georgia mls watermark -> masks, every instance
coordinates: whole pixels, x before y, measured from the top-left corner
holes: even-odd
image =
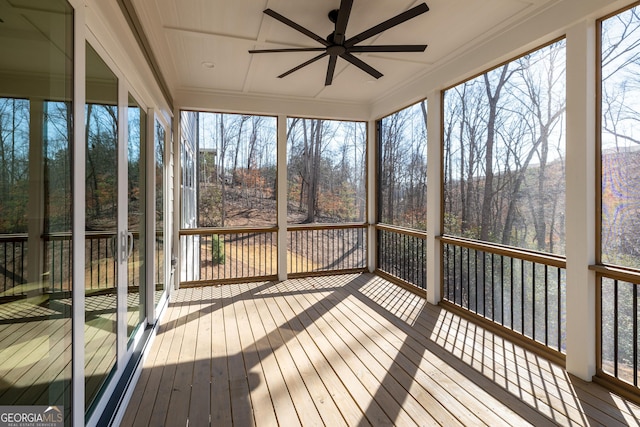
[[[0,406],[0,427],[64,427],[64,408],[61,406]]]

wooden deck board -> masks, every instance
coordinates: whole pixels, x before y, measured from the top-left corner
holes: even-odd
[[[332,399],[330,390],[326,387],[320,375],[297,338],[298,331],[291,328],[286,317],[283,314],[276,299],[272,297],[266,297],[267,305],[275,323],[279,325],[278,329],[283,340],[291,356],[291,359],[300,374],[309,393],[315,409],[325,425],[337,426],[346,425],[345,421],[335,401]]]
[[[191,297],[185,313],[181,317],[183,321],[180,328],[175,331],[183,337],[181,342],[179,351],[177,355],[176,370],[173,379],[173,383],[171,387],[171,392],[167,410],[166,425],[177,425],[182,420],[187,419],[189,415],[190,400],[196,396],[192,389],[192,385],[200,380],[194,376],[194,368],[199,359],[196,353],[196,344],[200,335],[200,321],[202,317],[200,312],[200,308],[203,302],[203,288],[193,288]],[[193,331],[197,333],[189,333]]]
[[[418,418],[413,418],[419,420],[428,415],[433,416],[438,423],[445,425],[486,425],[482,418],[477,417],[473,411],[469,411],[464,407],[454,413],[448,411],[443,408],[459,406],[459,402],[443,387],[419,369],[421,363],[424,358],[419,354],[415,354],[413,360],[408,357],[410,349],[406,343],[407,336],[399,339],[387,328],[382,327],[374,328],[376,324],[375,319],[357,310],[347,292],[341,292],[345,295],[344,302],[338,308],[342,317],[347,320],[343,324],[346,329],[360,329],[362,333],[363,344],[377,361],[386,361],[388,368],[389,374],[406,388],[405,392],[414,397],[416,402],[419,402]],[[419,412],[424,411],[424,407],[429,407],[431,412],[426,415]]]
[[[429,305],[422,299],[376,276],[365,274],[200,288],[183,289],[176,292],[123,420],[122,426],[166,425],[256,426],[281,425],[504,425],[638,425],[639,407],[595,384],[576,379],[556,365],[444,309]]]
[[[372,397],[384,403],[384,408],[389,418],[403,424],[427,422],[450,426],[461,424],[451,413],[443,409],[424,388],[411,392],[413,381],[410,374],[398,367],[393,358],[380,350],[377,343],[373,341],[369,335],[374,331],[366,325],[353,323],[349,316],[339,312],[349,294],[338,290],[327,297],[320,299],[311,299],[315,295],[310,293],[305,296],[310,299],[309,303],[321,305],[327,313],[323,316],[334,329],[336,333],[369,371],[374,380]],[[432,408],[431,412],[426,412],[425,407]],[[398,349],[394,349],[394,353],[398,355]],[[475,422],[480,422],[476,417]]]
[[[237,297],[236,285],[229,287],[232,292],[228,299],[230,299],[230,303],[225,305],[223,309],[224,315],[225,333],[227,349],[227,363],[229,379],[229,385],[231,400],[231,412],[233,425],[246,426],[251,425],[255,425],[255,421],[253,411],[250,400],[250,387],[243,357],[238,325],[242,323],[242,317],[247,315],[236,307]]]
[[[211,306],[211,353],[212,357],[211,364],[211,390],[210,397],[211,425],[223,425],[227,426],[232,425],[232,419],[231,398],[227,360],[228,356],[225,331],[227,326],[225,322],[224,312],[225,300],[223,296],[223,288],[219,286],[214,288],[212,295],[212,301],[216,301]]]
[[[175,321],[175,323],[171,331],[171,340],[168,344],[166,353],[163,354],[162,371],[158,379],[155,396],[149,416],[148,426],[158,426],[165,425],[165,421],[169,414],[169,403],[173,393],[173,382],[178,366],[178,358],[180,353],[185,330],[183,326],[186,313],[189,309],[188,305],[180,307],[180,315]],[[185,294],[189,296],[192,294],[192,290],[188,290]]]
[[[126,412],[122,424],[125,425],[151,425],[150,420],[154,410],[155,401],[157,396],[160,392],[159,387],[163,372],[164,366],[171,348],[175,328],[181,313],[182,306],[176,303],[168,312],[164,322],[160,325],[154,342],[151,350],[145,361],[143,370],[137,384],[130,402],[137,402],[137,405],[130,405],[131,410]]]
[[[211,365],[212,361],[212,355],[211,351],[212,343],[212,337],[211,333],[212,325],[212,313],[209,308],[212,304],[212,287],[201,288],[202,293],[200,303],[198,307],[199,324],[197,329],[198,333],[194,335],[196,339],[194,354],[194,362],[192,371],[193,375],[192,380],[190,401],[187,407],[188,411],[187,417],[193,425],[209,425],[210,407],[211,403],[210,394],[212,375]]]
[[[326,388],[329,394],[331,399],[337,407],[347,425],[367,425],[363,422],[362,415],[362,411],[352,397],[349,390],[342,382],[340,378],[332,367],[328,359],[324,357],[310,333],[306,328],[299,317],[295,315],[288,300],[294,297],[288,296],[276,298],[279,308],[284,317],[288,318],[287,322],[288,328],[283,328],[291,334],[291,339],[296,339],[299,343],[304,352],[303,358],[306,357],[314,367]],[[286,291],[278,285],[279,290]],[[340,425],[339,421],[336,425]]]
[[[281,335],[279,325],[274,320],[270,313],[264,298],[255,297],[249,301],[245,301],[249,306],[253,305],[252,313],[259,316],[265,330],[265,338],[269,344],[275,364],[273,368],[279,370],[278,382],[269,381],[269,387],[272,392],[273,400],[277,402],[283,400],[287,402],[288,413],[284,416],[278,416],[279,420],[293,426],[300,425],[301,418],[313,425],[321,425],[322,421],[304,381],[297,368]],[[279,396],[285,396],[290,395],[291,400]],[[265,367],[265,373],[271,371]]]
[[[341,346],[332,330],[323,326],[321,319],[315,311],[311,310],[307,302],[302,300],[302,296],[294,296],[291,300],[291,305],[296,314],[310,333],[314,341],[323,355],[329,362],[332,368],[350,392],[352,397],[361,410],[361,418],[365,418],[371,425],[391,425],[392,421],[382,407],[386,403],[372,400],[372,396],[366,386],[365,371],[360,363],[356,365],[350,358],[345,359],[346,351],[338,351]],[[304,288],[298,292],[305,292]]]
[[[239,305],[244,315],[238,318],[240,337],[250,390],[250,398],[254,411],[256,424],[277,425],[276,409],[284,417],[280,408],[275,408],[270,394],[269,379],[273,375],[278,375],[277,368],[273,360],[268,360],[273,351],[271,347],[265,338],[265,331],[260,319],[249,313],[255,313],[255,309],[247,299],[243,299]],[[293,411],[292,425],[298,421],[292,402],[286,402],[289,411]],[[250,288],[243,286],[238,287],[244,292],[248,292]],[[281,381],[275,380],[276,384],[283,383]]]

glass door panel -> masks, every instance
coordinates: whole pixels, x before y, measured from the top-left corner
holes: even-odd
[[[86,57],[86,189],[85,299],[85,396],[87,409],[98,395],[102,386],[115,366],[117,353],[117,276],[118,230],[117,224],[118,148],[118,82],[116,77],[91,46],[87,44]]]
[[[131,95],[129,95],[128,104],[128,148],[127,152],[128,174],[128,239],[130,239],[129,255],[127,265],[127,284],[128,288],[127,299],[127,334],[129,338],[129,345],[136,331],[146,318],[145,305],[146,286],[145,269],[145,202],[146,198],[145,181],[145,169],[146,114]]]
[[[72,165],[73,27],[73,8],[64,0],[49,0],[44,8],[27,7],[21,2],[0,0],[0,9],[2,17],[0,36],[0,81],[0,320],[0,406],[31,405],[48,405],[70,425],[72,365],[72,271],[73,249],[71,245],[73,200]]]
[[[162,124],[156,119],[155,126],[155,145],[154,157],[155,169],[155,234],[154,274],[155,292],[154,296],[156,308],[166,288],[165,277],[165,257],[164,234],[164,184],[165,180],[164,169],[165,145],[166,131]]]

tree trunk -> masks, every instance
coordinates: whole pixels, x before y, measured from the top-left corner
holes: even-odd
[[[491,85],[489,79],[489,74],[484,74],[485,87],[488,100],[489,114],[487,124],[487,139],[485,149],[485,179],[483,195],[480,228],[480,239],[487,242],[493,231],[493,225],[492,204],[494,196],[493,180],[494,176],[493,170],[494,164],[493,159],[496,131],[497,108],[501,91],[511,74],[507,74],[509,64],[505,64],[502,68],[500,75],[493,94],[491,92]]]
[[[218,170],[218,174],[220,174],[221,186],[221,204],[220,208],[221,214],[221,226],[224,227],[226,219],[226,196],[225,173],[225,168],[226,146],[227,144],[225,135],[224,116],[220,114],[219,119],[220,143],[221,148],[220,153],[220,167]]]
[[[310,150],[311,154],[311,164],[307,203],[307,218],[304,223],[314,223],[316,220],[316,214],[319,172],[321,152],[322,132],[322,125],[320,120],[313,120],[312,132],[310,140],[311,144]]]
[[[94,219],[101,215],[101,208],[97,190],[98,186],[97,181],[97,175],[93,156],[92,147],[89,146],[91,140],[90,137],[90,130],[93,106],[92,104],[87,104],[87,112],[85,134],[85,141],[87,145],[86,155],[88,164],[87,177],[86,175],[87,185],[87,196],[92,199],[94,207]]]

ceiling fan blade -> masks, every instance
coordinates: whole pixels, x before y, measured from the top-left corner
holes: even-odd
[[[284,48],[280,49],[267,49],[249,50],[248,52],[252,54],[255,53],[267,53],[290,52],[308,52],[321,51],[325,51],[325,48]]]
[[[334,41],[337,44],[342,44],[345,40],[346,29],[353,4],[353,0],[342,0],[340,5],[336,22],[335,26]]]
[[[349,48],[360,42],[413,18],[427,12],[429,9],[425,2],[420,4],[421,5],[416,6],[385,21],[347,40],[344,44],[345,48]]]
[[[377,79],[384,75],[380,72],[348,52],[341,54],[340,56],[347,61],[361,69],[373,77]]]
[[[326,51],[321,54],[297,66],[282,74],[278,76],[278,78],[282,78],[306,66],[311,64],[316,61],[328,55]]]
[[[331,85],[335,71],[335,69],[337,61],[337,56],[336,54],[332,54],[331,56],[330,54],[329,64],[327,70],[327,72],[325,82],[325,86]]]
[[[427,45],[372,45],[368,46],[354,46],[349,48],[348,51],[351,52],[361,53],[366,52],[422,52],[426,49]]]
[[[262,12],[292,28],[319,42],[324,46],[329,46],[330,44],[323,38],[287,18],[274,11],[271,9],[267,9]]]

